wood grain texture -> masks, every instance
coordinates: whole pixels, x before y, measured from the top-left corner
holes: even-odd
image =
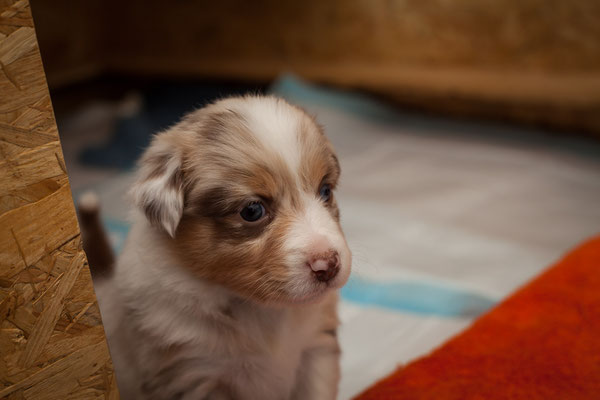
[[[118,392],[86,258],[81,246],[79,229],[40,57],[28,1],[0,1],[0,128],[0,399],[119,399]]]

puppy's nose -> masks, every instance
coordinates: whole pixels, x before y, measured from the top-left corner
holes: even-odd
[[[308,264],[318,280],[322,282],[326,282],[329,281],[335,277],[339,271],[340,267],[339,258],[338,253],[334,251],[327,254],[318,256],[312,259]]]

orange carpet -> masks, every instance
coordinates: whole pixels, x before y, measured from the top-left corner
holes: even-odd
[[[504,399],[558,399],[563,400],[600,399],[600,236],[575,249],[562,260],[479,319],[468,329],[429,355],[398,370],[356,397],[361,400],[380,399],[430,400],[469,399],[485,400]]]

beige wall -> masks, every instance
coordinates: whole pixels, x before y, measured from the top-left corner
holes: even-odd
[[[384,1],[358,0],[302,1],[186,1],[158,2],[134,0],[119,2],[93,0],[73,5],[64,1],[34,0],[34,11],[50,83],[58,85],[102,70],[147,75],[235,78],[267,81],[283,71],[292,71],[308,79],[337,85],[367,89],[390,97],[403,104],[425,109],[463,115],[505,118],[566,128],[600,132],[600,2],[593,0],[394,0]],[[57,45],[57,37],[61,39],[61,52]]]

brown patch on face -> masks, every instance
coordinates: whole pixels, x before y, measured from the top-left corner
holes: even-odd
[[[326,177],[328,183],[334,188],[337,183],[340,173],[339,163],[335,155],[331,144],[324,135],[320,127],[315,124],[311,121],[305,120],[301,126],[301,130],[299,137],[301,156],[301,168],[300,175],[305,189],[309,190],[321,184]]]
[[[284,233],[288,231],[292,218],[279,214],[276,219],[265,225],[260,235],[253,239],[229,235],[225,241],[221,234],[216,233],[219,229],[216,224],[222,223],[211,218],[201,217],[197,219],[184,219],[181,224],[176,243],[176,254],[180,256],[193,273],[202,278],[221,285],[245,297],[265,302],[276,302],[280,300],[286,300],[289,295],[286,290],[286,285],[289,277],[283,249]]]
[[[304,190],[310,193],[312,190],[318,197],[320,188],[324,184],[328,184],[334,190],[338,182],[340,174],[340,166],[331,144],[325,136],[321,128],[312,120],[308,118],[303,121],[299,138],[301,157],[301,169],[300,174]],[[334,196],[332,191],[330,200],[326,204],[332,215],[337,220],[339,220],[339,210]]]
[[[215,235],[221,240],[247,240],[259,236],[270,222],[277,216],[283,203],[287,204],[287,199],[293,208],[297,196],[295,187],[291,186],[290,181],[285,179],[285,170],[276,170],[261,162],[242,169],[237,169],[225,174],[223,179],[215,186],[206,187],[202,185],[202,191],[194,190],[194,195],[189,197],[186,215],[192,218],[206,218],[213,226]],[[240,215],[242,209],[252,203],[261,203],[265,210],[265,216],[258,221],[252,222],[244,221]]]
[[[224,286],[245,297],[263,301],[271,301],[288,296],[285,287],[288,282],[288,272],[282,248],[284,234],[289,228],[291,211],[298,202],[298,194],[294,177],[283,159],[279,155],[258,142],[243,115],[234,110],[226,109],[201,117],[195,145],[187,147],[184,153],[184,173],[187,188],[184,214],[177,231],[177,240],[173,242],[174,252],[196,276]],[[262,202],[268,215],[256,222],[244,221],[239,212],[251,202]],[[188,124],[192,124],[192,119],[188,119]]]
[[[245,297],[265,302],[272,302],[290,297],[286,290],[289,274],[283,247],[284,236],[292,222],[298,205],[297,189],[287,167],[277,165],[284,162],[270,154],[270,158],[258,157],[258,161],[244,167],[240,164],[212,173],[222,177],[216,186],[207,187],[205,181],[188,199],[188,205],[178,230],[176,253],[184,259],[185,263],[197,276],[222,285]],[[244,221],[239,212],[251,202],[262,202],[267,215],[255,222]]]

